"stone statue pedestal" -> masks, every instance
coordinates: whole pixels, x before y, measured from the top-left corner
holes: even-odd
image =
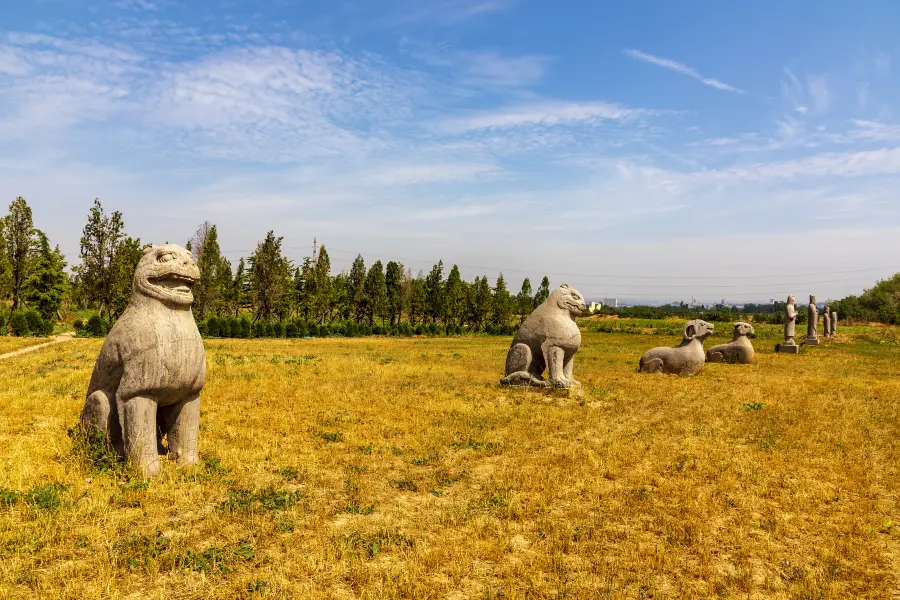
[[[776,353],[799,354],[800,347],[796,343],[787,344],[784,343],[776,345]]]
[[[820,344],[820,340],[817,338],[806,338],[803,343],[806,345],[813,346],[817,346]]]

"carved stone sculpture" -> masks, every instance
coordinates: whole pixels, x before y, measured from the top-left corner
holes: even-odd
[[[838,316],[836,311],[832,311],[831,316],[831,331],[833,337],[837,332],[837,330]]]
[[[823,323],[824,325],[823,330],[823,334],[826,339],[831,337],[832,335],[831,317],[830,310],[827,304],[823,313]]]
[[[743,322],[738,322],[734,324],[734,332],[732,340],[727,343],[714,346],[707,351],[706,356],[706,362],[724,362],[744,364],[751,362],[755,353],[749,338],[755,337],[755,331],[751,324]]]
[[[795,335],[796,319],[797,313],[795,305],[795,297],[789,294],[785,309],[785,325],[784,342],[775,346],[776,352],[798,354],[799,348],[794,339]]]
[[[575,320],[586,308],[583,296],[576,290],[564,284],[552,292],[546,301],[536,308],[521,325],[513,340],[507,355],[504,378],[500,380],[501,385],[569,388],[582,385],[573,378],[573,360],[581,342],[581,334]],[[548,376],[547,381],[541,376],[546,368]]]
[[[677,347],[660,347],[649,350],[641,357],[639,371],[657,373],[657,372],[684,375],[694,375],[700,372],[705,362],[703,343],[714,331],[714,325],[701,320],[691,320],[682,328],[683,342]]]
[[[148,476],[154,476],[160,469],[159,455],[163,453],[162,436],[166,437],[169,459],[184,465],[198,462],[199,396],[205,382],[206,367],[204,346],[191,311],[193,300],[192,288],[199,281],[200,273],[189,252],[180,246],[168,244],[145,249],[136,269],[128,307],[109,332],[94,366],[81,419],[83,427],[93,427],[104,433],[122,456]]]
[[[818,322],[818,310],[816,306],[816,297],[810,294],[810,301],[808,307],[807,334],[806,340],[803,342],[807,345],[818,345],[819,342],[817,334]]]

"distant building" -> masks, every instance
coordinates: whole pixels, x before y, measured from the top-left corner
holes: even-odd
[[[618,307],[618,302],[617,298],[604,298],[602,304],[608,307],[614,308]]]
[[[588,305],[588,308],[589,312],[593,313],[601,311],[602,307],[602,303],[592,302]]]

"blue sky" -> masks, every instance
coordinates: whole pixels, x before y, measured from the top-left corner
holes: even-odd
[[[900,35],[900,3],[872,1],[862,11],[840,2],[681,3],[496,0],[269,2],[177,0],[42,0],[5,6],[0,21],[0,180],[9,199],[22,194],[34,208],[36,222],[74,260],[81,228],[94,196],[123,213],[129,233],[146,241],[183,243],[204,219],[218,224],[223,248],[233,261],[249,253],[270,228],[283,237],[291,259],[307,255],[314,237],[327,245],[336,269],[346,268],[359,251],[367,260],[400,259],[415,272],[438,261],[459,263],[466,278],[503,271],[513,288],[526,276],[575,285],[590,298],[613,296],[649,299],[767,300],[787,294],[842,297],[898,270],[900,212],[896,192],[900,177]]]

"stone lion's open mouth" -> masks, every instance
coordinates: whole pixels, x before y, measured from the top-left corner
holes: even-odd
[[[197,280],[189,276],[177,274],[169,274],[162,277],[148,279],[149,282],[156,287],[164,289],[169,292],[178,295],[190,296],[192,293],[192,287],[196,284]]]

